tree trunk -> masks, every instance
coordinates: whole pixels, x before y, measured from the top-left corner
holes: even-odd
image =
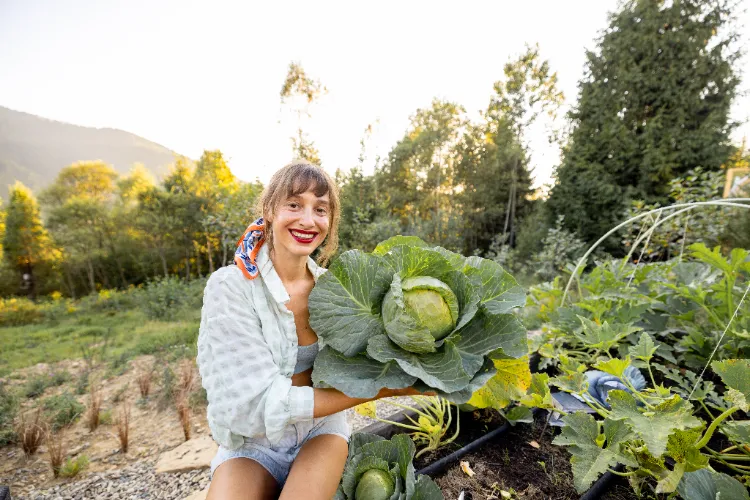
[[[195,243],[194,241],[196,260],[196,273],[200,279],[201,278],[203,277],[202,273],[202,269],[201,252],[199,246],[196,241]]]
[[[187,238],[183,245],[185,249],[186,263],[186,281],[190,281],[190,274],[191,276],[190,267],[190,245],[189,247],[188,242]]]
[[[207,250],[209,265],[209,272],[211,275],[214,271],[214,268],[212,251],[211,240],[209,235],[207,232],[206,236],[207,244]]]
[[[96,287],[93,264],[89,256],[88,255],[86,259],[87,265],[87,271],[91,293],[97,293]]]
[[[168,269],[166,259],[164,253],[164,248],[161,246],[159,246],[159,254],[162,265],[164,276],[166,279],[168,276]]]

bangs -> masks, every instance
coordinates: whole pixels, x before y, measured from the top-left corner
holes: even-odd
[[[289,173],[292,180],[288,187],[287,196],[294,196],[299,195],[308,191],[312,191],[318,198],[330,192],[330,188],[328,180],[319,168],[308,164],[299,164],[293,166],[291,172]]]

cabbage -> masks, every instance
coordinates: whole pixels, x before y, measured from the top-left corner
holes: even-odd
[[[455,403],[464,403],[497,372],[493,360],[523,357],[527,352],[525,329],[512,311],[525,304],[525,293],[510,274],[495,262],[478,257],[465,257],[440,247],[432,247],[418,238],[398,236],[380,243],[372,253],[353,250],[343,253],[318,280],[309,297],[310,325],[318,336],[321,349],[316,359],[312,376],[315,385],[335,388],[352,397],[372,398],[384,387],[395,389],[414,386],[423,391],[431,390]]]
[[[412,461],[415,454],[415,445],[407,435],[399,434],[388,440],[378,435],[363,433],[355,433],[351,438],[349,445],[349,453],[340,484],[333,500],[445,500],[439,488],[429,477],[424,475],[416,476]]]

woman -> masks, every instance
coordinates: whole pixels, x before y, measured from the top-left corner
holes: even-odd
[[[259,205],[262,217],[249,226],[238,244],[234,265],[225,267],[212,274],[205,289],[198,345],[198,366],[208,398],[208,421],[212,435],[221,447],[211,464],[212,480],[207,499],[329,499],[333,497],[343,471],[348,451],[349,427],[343,410],[371,400],[351,398],[336,389],[311,387],[312,364],[317,351],[317,337],[309,324],[308,297],[318,277],[324,272],[309,256],[321,246],[319,261],[323,266],[336,251],[340,207],[336,185],[321,168],[299,160],[276,172],[261,197]],[[413,388],[397,390],[384,389],[373,399],[417,393]]]

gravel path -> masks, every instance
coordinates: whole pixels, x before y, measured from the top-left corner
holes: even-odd
[[[44,490],[33,490],[26,496],[13,495],[14,500],[69,500],[88,499],[107,500],[158,499],[181,500],[193,493],[203,490],[209,483],[209,469],[203,469],[180,473],[172,473],[156,474],[154,470],[157,457],[152,457],[117,470],[92,473],[84,476],[80,479]],[[353,410],[347,410],[347,417],[353,432],[375,421],[358,414]],[[383,418],[396,412],[401,409],[381,400],[376,403],[376,410],[379,417]],[[393,398],[393,401],[403,404],[408,404],[412,401],[408,398]]]

